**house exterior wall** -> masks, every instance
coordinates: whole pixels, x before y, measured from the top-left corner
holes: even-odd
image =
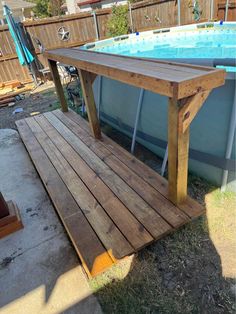
[[[67,10],[68,14],[72,14],[80,12],[80,10],[77,4],[78,2],[78,0],[66,0]]]
[[[118,1],[110,0],[105,0],[97,3],[91,4],[82,5],[80,6],[78,1],[78,3],[80,10],[80,12],[85,12],[90,11],[96,9],[102,9],[109,8],[116,4],[117,5],[123,5],[127,4],[127,0],[116,0]]]

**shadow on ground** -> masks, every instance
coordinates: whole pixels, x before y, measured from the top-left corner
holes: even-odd
[[[206,227],[206,222],[203,217],[193,224],[145,249],[138,254],[128,266],[124,264],[116,266],[106,274],[102,275],[91,282],[92,287],[101,304],[104,313],[220,313],[235,313],[235,294],[232,278],[225,278],[222,274],[222,270],[221,259],[213,243]],[[124,279],[121,278],[127,267],[131,267]]]
[[[235,283],[236,273],[235,259],[236,255],[236,232],[235,213],[236,195],[229,192],[221,194],[218,189],[214,189],[204,181],[195,177],[190,177],[189,183],[189,193],[200,201],[206,200],[206,214],[167,237],[144,249],[131,259],[122,262],[105,273],[90,281],[90,285],[98,298],[104,313],[210,313],[236,313],[236,287]]]

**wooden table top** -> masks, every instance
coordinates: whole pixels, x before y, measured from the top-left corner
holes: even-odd
[[[48,59],[75,66],[79,69],[107,77],[132,85],[149,90],[156,93],[170,97],[174,97],[180,99],[194,95],[199,92],[215,88],[224,84],[226,73],[224,70],[211,67],[193,65],[169,62],[165,61],[141,58],[122,56],[81,50],[77,48],[62,48],[48,51],[47,50],[44,54]]]

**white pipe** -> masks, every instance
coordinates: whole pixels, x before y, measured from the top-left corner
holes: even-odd
[[[210,13],[210,20],[213,20],[214,12],[214,0],[211,0]]]
[[[144,93],[144,89],[141,89],[139,97],[138,105],[137,109],[135,122],[133,134],[131,148],[131,152],[133,155],[135,146],[137,130],[140,114],[143,100]]]
[[[229,0],[226,1],[225,12],[225,21],[227,21],[228,17],[228,12],[229,4]]]
[[[181,23],[181,0],[179,0],[177,1],[178,9],[178,24],[180,27]]]
[[[236,79],[235,81],[235,89],[234,100],[231,115],[230,121],[228,138],[227,142],[225,158],[228,159],[232,158],[231,157],[233,145],[234,138],[235,134],[236,126]],[[223,172],[222,179],[221,190],[223,193],[226,189],[226,187],[228,179],[228,170],[224,170]]]

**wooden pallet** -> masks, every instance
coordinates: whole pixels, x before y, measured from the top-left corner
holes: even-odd
[[[140,250],[147,245],[173,231],[202,214],[205,210],[198,203],[188,197],[182,205],[175,206],[168,198],[167,181],[117,144],[103,134],[101,140],[96,140],[91,134],[88,123],[78,115],[70,111],[64,114],[59,110],[22,120],[16,122],[20,135],[59,215],[81,259],[84,268],[89,276],[94,276],[103,271],[122,258]]]

